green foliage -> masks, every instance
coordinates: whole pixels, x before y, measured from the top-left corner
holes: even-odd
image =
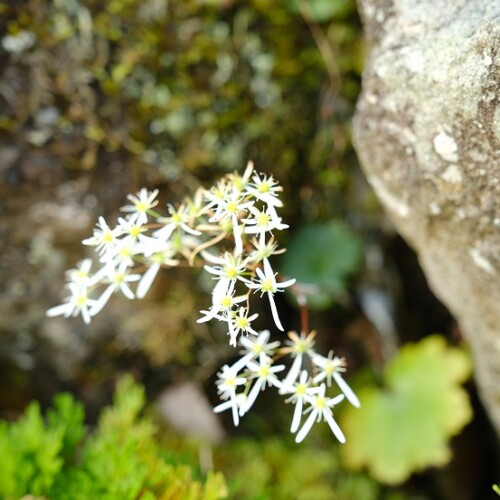
[[[374,478],[389,484],[396,484],[404,481],[414,472],[429,466],[442,466],[450,459],[450,451],[447,443],[450,437],[456,435],[472,419],[472,410],[467,394],[459,385],[471,375],[471,364],[468,354],[461,349],[447,347],[443,337],[434,335],[416,344],[404,346],[398,355],[388,364],[385,374],[385,389],[368,387],[357,392],[362,405],[361,410],[346,409],[342,417],[342,424],[348,439],[342,451],[345,464],[356,470],[366,465]]]
[[[17,6],[15,2],[4,8],[5,24],[11,36],[24,32],[34,35],[33,45],[20,54],[8,55],[0,81],[8,89],[24,88],[0,105],[0,127],[16,141],[37,148],[46,147],[69,168],[90,169],[99,164],[100,155],[130,158],[133,165],[153,165],[164,179],[192,181],[191,173],[206,175],[205,167],[229,170],[241,168],[249,158],[283,178],[292,168],[303,176],[305,162],[312,170],[307,183],[338,185],[342,170],[351,156],[348,119],[359,88],[359,75],[362,59],[362,39],[354,0],[309,2],[319,20],[329,22],[322,27],[326,43],[336,55],[339,81],[333,92],[328,91],[326,64],[301,14],[285,2],[270,2],[266,0],[201,2],[197,0],[170,2],[163,0],[92,1],[28,0]]]
[[[59,395],[44,420],[37,403],[32,403],[17,423],[0,422],[0,497],[4,499],[16,499],[26,495],[44,496],[53,500],[85,500],[96,498],[107,500],[148,499],[158,498],[215,500],[226,496],[224,480],[220,474],[209,474],[204,484],[194,479],[192,468],[186,465],[179,465],[165,459],[166,454],[159,445],[156,427],[150,418],[140,416],[145,404],[143,389],[127,378],[122,380],[117,389],[113,406],[104,410],[94,433],[90,435],[85,434],[83,407],[67,394]]]
[[[362,246],[360,241],[345,225],[338,221],[332,221],[327,223],[310,224],[303,227],[294,234],[287,247],[287,252],[282,259],[281,271],[286,275],[295,277],[298,283],[304,285],[303,290],[307,298],[308,305],[312,308],[320,309],[329,307],[338,295],[345,292],[348,278],[359,269],[362,256]]]
[[[492,486],[494,492],[498,494],[500,497],[500,485],[496,485],[496,484]]]
[[[248,439],[238,440],[225,446],[216,456],[218,466],[225,471],[231,498],[246,500],[287,500],[292,498],[299,500],[350,500],[354,499],[373,500],[394,500],[402,498],[393,492],[383,496],[380,486],[372,479],[363,474],[346,472],[342,469],[335,450],[316,447],[298,446],[286,443],[276,438],[256,442]]]

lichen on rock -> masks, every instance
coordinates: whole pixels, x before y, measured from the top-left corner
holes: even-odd
[[[415,248],[430,284],[436,294],[457,318],[473,350],[478,386],[496,429],[500,434],[500,317],[500,283],[497,277],[500,267],[500,205],[498,201],[500,193],[499,91],[500,87],[500,4],[481,0],[421,1],[360,0],[359,4],[369,45],[369,56],[364,74],[363,89],[354,123],[354,141],[363,167],[378,196],[398,230]]]

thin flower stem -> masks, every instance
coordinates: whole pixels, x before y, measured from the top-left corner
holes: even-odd
[[[212,239],[200,245],[196,248],[194,249],[189,258],[189,265],[192,266],[194,265],[194,260],[197,254],[201,252],[203,250],[218,243],[224,239],[227,235],[226,231],[221,233]]]
[[[301,324],[301,331],[304,332],[308,332],[309,330],[309,313],[307,305],[307,301],[303,295],[304,299],[305,300],[299,301],[300,320]]]

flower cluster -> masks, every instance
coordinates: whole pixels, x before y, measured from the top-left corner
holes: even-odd
[[[225,365],[219,373],[217,382],[218,392],[222,402],[214,408],[215,413],[231,409],[234,425],[237,426],[241,417],[246,414],[253,405],[258,396],[267,386],[276,388],[281,395],[287,396],[286,402],[294,403],[295,407],[290,432],[296,433],[296,442],[300,443],[306,436],[315,422],[326,421],[334,434],[340,442],[345,443],[345,436],[333,417],[332,408],[345,398],[356,407],[360,406],[359,400],[343,378],[341,373],[345,371],[345,360],[330,353],[326,358],[313,351],[315,331],[307,335],[290,332],[286,347],[282,347],[279,341],[269,342],[270,334],[269,330],[264,330],[255,338],[241,336],[239,343],[243,347],[242,356],[231,366]],[[290,354],[294,360],[286,376],[280,380],[277,375],[285,370],[285,365],[274,363],[275,358],[285,354]],[[326,389],[331,387],[334,381],[341,393],[333,397],[326,396]],[[309,414],[301,428],[302,415]]]
[[[278,247],[274,234],[288,227],[276,211],[282,204],[278,196],[281,188],[273,178],[254,172],[253,164],[249,163],[243,175],[232,174],[225,177],[209,190],[200,189],[192,199],[188,199],[178,206],[168,204],[166,216],[156,212],[158,190],[150,192],[144,189],[135,195],[128,195],[129,204],[121,208],[126,215],[112,228],[101,216],[91,238],[84,239],[83,244],[94,247],[101,267],[91,274],[92,261],[86,258],[74,269],[67,272],[67,287],[69,294],[64,303],[46,311],[49,316],[72,316],[81,315],[87,324],[102,309],[114,293],[121,293],[129,299],[142,298],[146,295],[160,269],[176,266],[182,263],[194,265],[197,258],[214,280],[211,305],[201,312],[199,323],[215,319],[226,323],[231,345],[236,346],[239,334],[258,334],[251,325],[258,315],[249,311],[250,292],[258,292],[268,298],[276,327],[283,330],[274,299],[275,294],[294,284],[295,280],[277,281],[277,273],[271,268],[270,257],[283,251]]]
[[[273,177],[256,173],[250,161],[242,176],[236,173],[225,176],[210,189],[199,189],[193,197],[178,205],[167,204],[166,215],[156,212],[158,191],[142,190],[135,195],[128,195],[129,204],[121,208],[125,215],[112,227],[101,216],[91,238],[84,239],[82,243],[95,249],[99,265],[96,271],[92,272],[93,260],[85,259],[66,273],[68,295],[64,303],[47,310],[47,316],[81,316],[86,324],[102,309],[114,293],[122,293],[127,299],[144,298],[161,269],[182,265],[201,266],[214,279],[210,305],[202,311],[198,323],[217,320],[225,325],[230,344],[235,347],[239,343],[244,349],[242,357],[232,366],[224,366],[219,376],[218,391],[223,402],[214,409],[218,412],[231,408],[234,424],[251,408],[259,394],[267,386],[273,386],[296,407],[290,431],[297,432],[296,441],[301,442],[316,421],[326,420],[339,441],[344,442],[344,436],[333,418],[331,409],[345,397],[355,406],[359,406],[359,401],[340,374],[345,370],[345,360],[331,355],[325,358],[313,351],[314,335],[289,333],[290,341],[282,348],[279,342],[269,342],[269,330],[258,332],[252,325],[258,315],[250,310],[250,297],[255,292],[267,298],[275,325],[279,330],[284,331],[275,301],[275,295],[294,285],[295,279],[279,279],[271,264],[271,257],[284,251],[279,248],[275,234],[288,227],[279,215],[281,188]],[[277,375],[285,370],[285,365],[273,364],[276,357],[290,354],[294,361],[285,377],[280,380]],[[333,381],[342,393],[334,397],[326,397],[326,388],[332,386]],[[310,414],[299,431],[302,416]]]

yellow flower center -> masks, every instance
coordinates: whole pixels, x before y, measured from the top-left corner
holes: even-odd
[[[296,394],[299,396],[304,396],[306,392],[307,386],[306,384],[298,384],[296,388]]]
[[[231,307],[232,303],[232,299],[231,297],[226,295],[226,296],[223,297],[221,301],[221,304],[223,308],[227,308]]]
[[[314,407],[319,410],[323,410],[326,406],[326,399],[322,396],[317,396],[314,400]]]
[[[135,225],[133,226],[132,226],[129,232],[129,233],[132,237],[137,238],[141,232],[141,228],[139,226]]]
[[[258,189],[259,192],[261,193],[265,193],[269,192],[270,188],[270,186],[268,182],[266,181],[259,184]]]
[[[275,291],[274,286],[272,281],[268,279],[269,280],[263,280],[261,283],[261,288],[262,292],[274,292]]]
[[[146,203],[142,201],[138,201],[135,203],[135,207],[138,212],[146,212],[149,208],[149,204]]]
[[[87,304],[88,299],[86,294],[81,294],[77,296],[76,301],[77,306],[81,307]]]
[[[75,274],[76,274],[76,278],[79,280],[82,280],[88,277],[88,273],[82,270],[77,270]]]
[[[227,267],[226,270],[226,276],[231,279],[233,279],[237,277],[238,273],[237,274],[237,269],[234,267]]]
[[[248,321],[246,317],[237,317],[236,320],[236,326],[241,329],[246,329],[248,326]]]
[[[266,226],[269,224],[270,220],[270,216],[262,212],[256,217],[257,223],[257,225],[262,226]]]
[[[236,212],[238,207],[236,203],[234,202],[229,202],[227,205],[227,211],[232,214]]]
[[[102,240],[106,243],[110,243],[114,241],[114,237],[111,230],[107,229],[103,234],[103,236]]]

